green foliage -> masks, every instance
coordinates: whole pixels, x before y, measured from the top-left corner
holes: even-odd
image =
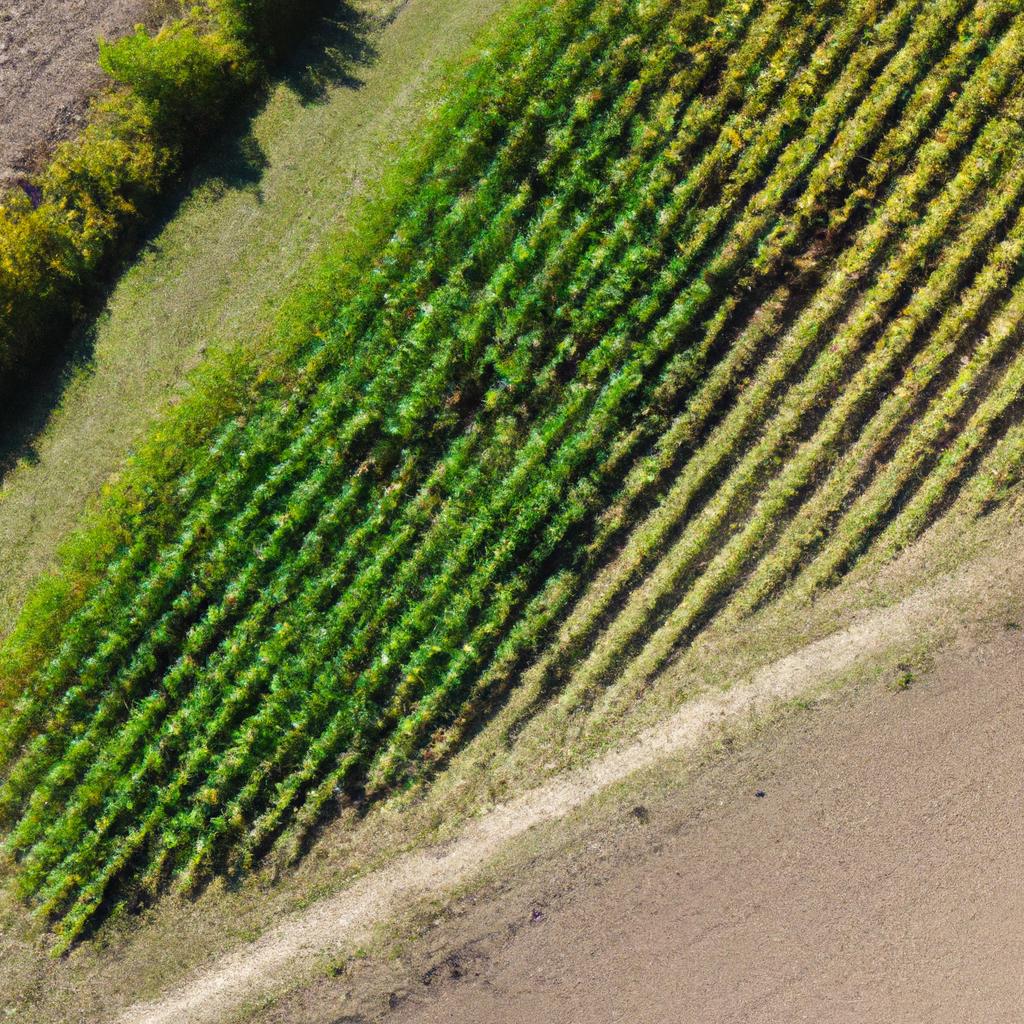
[[[0,392],[9,388],[62,337],[106,269],[128,246],[135,231],[184,162],[225,118],[233,102],[255,83],[267,57],[257,36],[291,28],[296,11],[271,4],[213,0],[190,9],[151,36],[142,27],[118,41],[100,43],[100,64],[120,88],[96,103],[81,137],[61,145],[36,183],[43,199],[37,208],[19,191],[0,196]]]
[[[131,89],[148,107],[152,120],[162,137],[173,138],[180,146],[186,137],[202,136],[218,123],[237,86],[237,80],[245,55],[234,36],[200,32],[187,22],[176,22],[151,35],[140,25],[135,32],[114,42],[100,41],[100,66],[116,82]]]
[[[984,501],[1005,489],[1021,466],[1024,357],[1013,345],[1024,319],[1024,162],[1021,158],[1023,19],[1016,3],[898,0],[883,5],[605,0],[531,0],[467,76],[358,245],[330,251],[284,316],[276,363],[230,366],[154,439],[28,611],[0,660],[7,714],[0,724],[0,814],[21,892],[57,924],[63,949],[126,887],[155,894],[168,881],[189,890],[218,870],[247,868],[275,841],[294,854],[341,794],[386,792],[444,759],[527,668],[538,699],[551,697],[564,714],[613,715],[714,618],[749,614],[789,584],[809,598],[871,550],[897,551],[936,518],[978,466]]]
[[[175,151],[158,142],[149,108],[132,94],[119,94],[98,105],[80,139],[59,146],[50,165],[37,182],[44,200],[35,208],[25,196],[9,193],[0,204],[0,383],[22,369],[23,362],[40,357],[39,349],[68,325],[84,286],[101,270],[116,240],[134,223],[175,167]]]

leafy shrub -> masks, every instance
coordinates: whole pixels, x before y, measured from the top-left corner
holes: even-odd
[[[251,71],[246,55],[234,39],[215,33],[200,34],[193,25],[177,21],[151,37],[142,25],[137,26],[135,32],[114,42],[101,41],[99,62],[104,71],[120,84],[128,87],[148,105],[155,124],[161,132],[181,136],[194,133],[198,122],[200,134],[208,131],[222,116],[225,103],[232,90],[232,81],[241,73],[247,79]]]
[[[100,42],[100,64],[120,88],[92,106],[88,125],[80,137],[58,147],[48,168],[39,176],[33,198],[15,191],[0,196],[0,393],[9,390],[15,378],[41,359],[79,314],[82,302],[124,247],[154,201],[194,149],[222,121],[233,100],[257,78],[265,66],[269,41],[315,1],[288,5],[281,0],[206,0],[150,36],[143,27],[115,42]]]

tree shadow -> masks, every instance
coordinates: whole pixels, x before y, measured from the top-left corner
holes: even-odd
[[[381,20],[348,7],[342,7],[322,17],[313,32],[301,41],[281,67],[281,80],[291,88],[303,104],[323,103],[334,88],[361,89],[364,83],[357,70],[370,66],[379,56],[372,39],[374,34],[383,26]]]
[[[232,113],[214,141],[206,143],[188,171],[145,213],[144,226],[129,233],[121,242],[106,274],[85,301],[74,326],[55,329],[55,339],[47,353],[28,370],[18,375],[0,398],[0,486],[17,464],[39,462],[38,440],[73,382],[94,368],[96,340],[112,294],[122,274],[139,256],[160,252],[160,236],[188,197],[204,193],[215,199],[237,190],[251,192],[259,203],[268,159],[253,131],[253,123],[275,88],[283,84],[294,92],[303,104],[323,103],[334,88],[359,89],[364,84],[358,70],[372,64],[378,56],[372,38],[382,26],[381,20],[355,11],[337,0],[322,0],[312,23],[303,19],[294,40],[261,89]]]

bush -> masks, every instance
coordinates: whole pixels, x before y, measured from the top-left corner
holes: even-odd
[[[157,193],[176,165],[174,150],[160,144],[148,106],[133,93],[121,93],[94,107],[88,127],[79,139],[59,146],[48,169],[37,180],[43,200],[35,208],[27,196],[9,195],[0,207],[0,388],[10,385],[11,376],[22,367],[45,355],[46,343],[68,328],[85,289],[101,269],[125,229],[137,221],[144,206]]]
[[[148,105],[154,123],[160,132],[177,138],[194,134],[197,126],[201,135],[218,122],[238,77],[249,79],[252,69],[251,62],[235,39],[216,33],[201,34],[190,24],[179,22],[162,29],[152,37],[140,25],[134,33],[112,43],[101,40],[99,62],[104,71],[120,84],[128,87]]]
[[[300,11],[309,11],[316,0],[285,4],[284,0],[206,0],[150,36],[142,26],[120,41],[100,43],[100,63],[119,88],[93,105],[86,130],[76,139],[58,147],[48,168],[38,178],[32,198],[17,190],[0,196],[0,394],[9,391],[15,379],[43,357],[80,314],[83,301],[127,245],[152,204],[201,141],[222,122],[232,102],[259,77],[265,67],[271,38],[286,38]]]

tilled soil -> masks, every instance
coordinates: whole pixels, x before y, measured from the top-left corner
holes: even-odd
[[[1001,640],[948,656],[928,678],[873,685],[802,715],[708,768],[684,790],[622,805],[618,821],[579,839],[561,855],[541,858],[488,896],[467,899],[391,960],[375,957],[352,964],[258,1016],[259,1024],[521,1024],[597,1024],[684,1021],[688,1024],[787,1024],[803,1020],[837,1024],[1018,1023],[1024,1003],[1024,792],[1024,643],[1015,626]]]
[[[54,143],[75,133],[82,125],[88,101],[105,80],[97,64],[97,37],[114,38],[128,31],[152,10],[151,0],[0,0],[0,184],[10,184],[27,172],[37,169]]]

